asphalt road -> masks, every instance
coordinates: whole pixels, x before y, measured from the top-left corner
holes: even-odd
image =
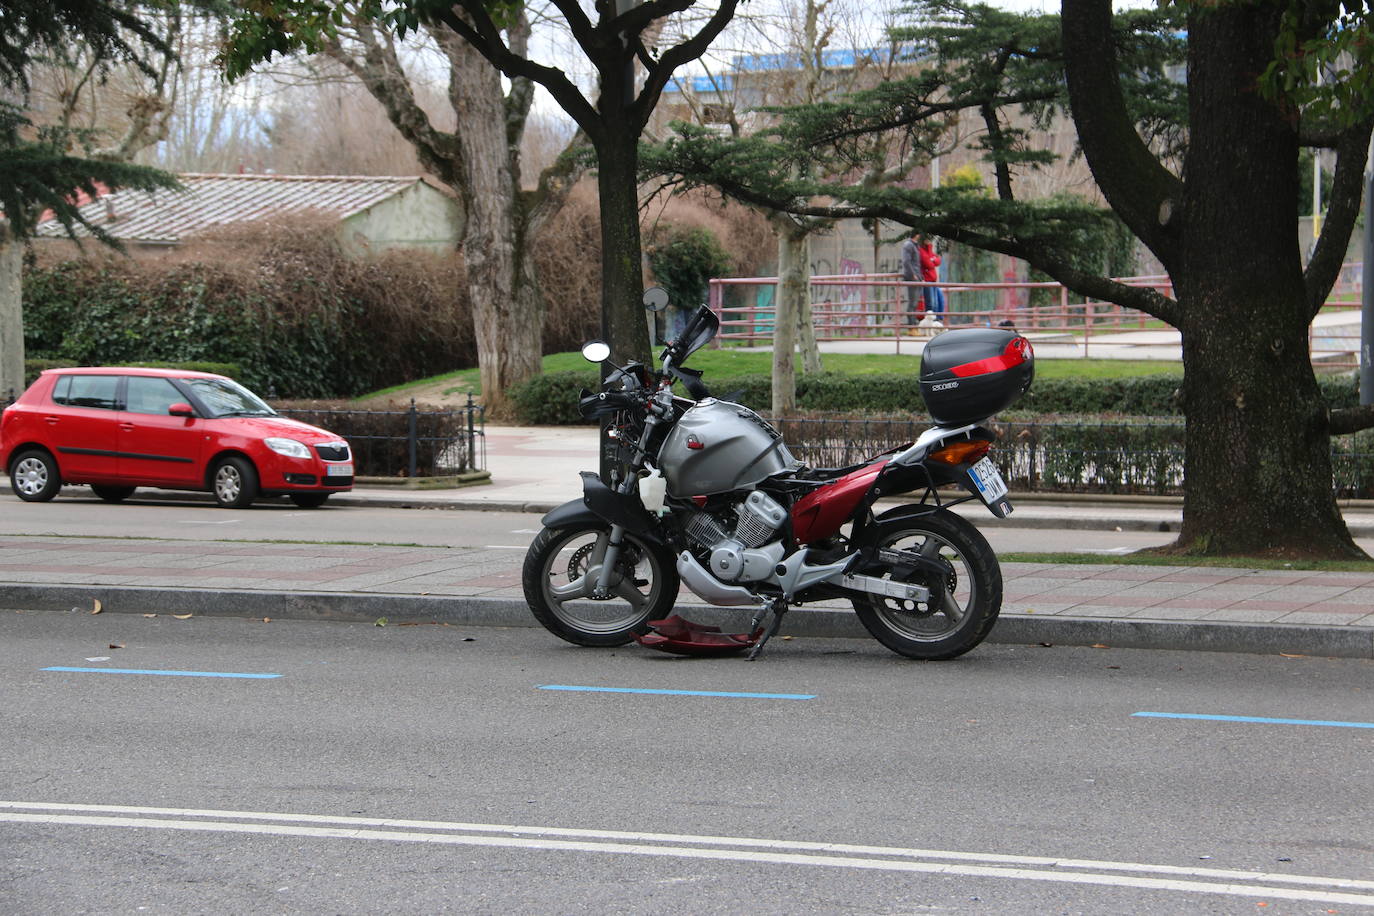
[[[538,631],[9,612],[0,618],[0,895],[5,913],[393,913],[1345,913],[1374,911],[1374,827],[1367,804],[1374,767],[1370,661],[986,645],[957,663],[911,664],[866,641],[783,640],[761,661],[676,659],[639,650],[581,651]],[[1248,721],[1140,716],[1144,713],[1253,717]]]
[[[456,547],[527,546],[539,529],[539,514],[527,513],[329,506],[305,511],[284,500],[262,502],[247,510],[225,510],[206,504],[138,499],[119,505],[105,504],[79,487],[49,503],[35,504],[0,495],[0,535],[49,535],[231,540],[279,540],[413,544]],[[1125,552],[1170,542],[1176,535],[1161,532],[1060,530],[986,526],[981,529],[997,552],[1026,551]]]

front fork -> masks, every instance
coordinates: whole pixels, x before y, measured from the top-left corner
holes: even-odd
[[[619,525],[612,525],[601,561],[600,567],[591,597],[595,599],[607,599],[613,597],[611,589],[614,582],[614,574],[626,529]]]
[[[615,488],[620,495],[628,496],[634,493],[638,486],[638,474],[644,467],[648,457],[648,446],[657,425],[661,422],[658,411],[671,409],[671,395],[663,399],[666,403],[660,403],[657,397],[649,402],[641,437],[635,445],[629,473]],[[626,527],[613,523],[609,534],[592,596],[598,599],[610,598],[616,566],[623,543]]]

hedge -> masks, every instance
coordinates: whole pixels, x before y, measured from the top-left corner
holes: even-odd
[[[24,273],[25,348],[31,357],[91,365],[122,365],[152,362],[236,364],[237,379],[261,394],[288,397],[338,397],[355,395],[476,363],[472,320],[458,292],[463,287],[461,266],[454,258],[415,252],[384,252],[362,259],[346,258],[330,235],[305,222],[260,228],[251,236],[205,240],[160,260],[92,258],[37,265]]]
[[[236,378],[243,372],[236,363],[225,363],[196,361],[183,363],[173,362],[124,362],[117,365],[150,368],[161,368],[212,373]],[[26,388],[34,382],[46,370],[60,368],[72,368],[79,365],[76,361],[63,359],[25,359],[24,364],[24,383]],[[0,392],[0,402],[8,401],[10,392]],[[12,397],[17,397],[21,392],[15,391]]]
[[[1037,384],[1015,411],[994,422],[1002,437],[993,454],[1012,486],[1017,490],[1129,494],[1177,495],[1183,491],[1184,425],[1173,394],[1181,380],[1176,375],[1115,380],[1054,380]],[[815,467],[837,467],[855,463],[914,440],[929,424],[918,389],[906,378],[881,379],[821,375],[798,379],[798,399],[804,411],[850,412],[846,417],[806,416],[775,421],[795,456]],[[597,376],[583,372],[562,372],[536,378],[518,388],[515,399],[522,421],[542,425],[585,423],[575,410],[579,390],[597,386]],[[1374,429],[1331,439],[1335,489],[1342,498],[1374,498]],[[709,379],[712,390],[766,414],[770,405],[766,375]],[[1334,407],[1357,403],[1355,380],[1350,378],[1322,378],[1322,388]],[[1154,416],[1123,417],[1121,411],[1163,408]]]
[[[1018,414],[1112,414],[1128,416],[1182,417],[1178,393],[1182,380],[1181,373],[1111,379],[1040,379],[1015,407]],[[813,412],[926,415],[917,374],[893,376],[854,376],[832,373],[799,376],[797,380],[797,404],[802,411]],[[575,425],[584,422],[575,411],[580,388],[596,389],[599,380],[593,371],[570,371],[539,376],[511,390],[520,422],[536,425]],[[768,375],[755,374],[731,377],[705,378],[711,392],[763,412],[771,408],[771,381]],[[1358,406],[1358,380],[1352,376],[1322,376],[1317,380],[1331,408]]]
[[[1014,490],[1030,492],[1172,495],[1182,494],[1185,433],[1182,418],[1125,418],[1100,416],[1054,416],[997,421],[991,424],[1000,437],[991,455]],[[794,456],[812,466],[838,467],[859,462],[911,442],[929,425],[921,418],[798,418],[776,421]],[[1374,498],[1374,429],[1331,439],[1334,487],[1340,498]]]

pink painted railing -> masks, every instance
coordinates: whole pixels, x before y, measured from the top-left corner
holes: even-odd
[[[1169,327],[1140,311],[1105,302],[1082,299],[1057,283],[1008,282],[974,284],[905,282],[895,274],[812,276],[810,283],[814,327],[818,341],[887,341],[899,354],[904,341],[910,344],[932,332],[906,316],[906,289],[936,286],[946,293],[943,327],[1002,326],[1006,323],[1044,343],[1074,344],[1088,357],[1094,346],[1110,342],[1144,348],[1179,348],[1177,337],[1140,334],[1108,341],[1103,336],[1150,330],[1168,331]],[[772,341],[777,277],[719,279],[710,281],[710,304],[720,317],[722,329],[716,340],[765,347]],[[1358,324],[1340,324],[1335,327],[1313,327],[1309,340],[1313,359],[1332,369],[1354,364],[1354,351],[1358,351]],[[1347,263],[1323,312],[1359,309],[1360,266]],[[1140,276],[1120,279],[1128,285],[1153,288],[1165,295],[1172,295],[1172,284],[1167,276]],[[1051,303],[1030,304],[1033,292],[1046,289]]]

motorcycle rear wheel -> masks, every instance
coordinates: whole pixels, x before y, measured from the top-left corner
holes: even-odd
[[[592,587],[609,539],[610,527],[581,526],[543,529],[532,543],[524,563],[522,581],[527,604],[536,619],[550,632],[578,646],[611,647],[628,644],[635,635],[648,632],[648,621],[667,617],[679,592],[679,579],[671,552],[626,533],[611,585],[612,597],[605,599],[591,598]]]
[[[971,523],[944,509],[920,517],[874,523],[866,533],[865,542],[878,547],[919,552],[928,559],[936,559],[946,567],[944,601],[926,603],[869,594],[852,597],[855,612],[869,633],[886,647],[905,657],[924,660],[949,660],[970,651],[985,639],[998,617],[1002,601],[1002,576],[996,556],[984,537]],[[918,571],[899,581],[930,586],[929,573]],[[872,569],[867,574],[891,578],[891,572]]]

